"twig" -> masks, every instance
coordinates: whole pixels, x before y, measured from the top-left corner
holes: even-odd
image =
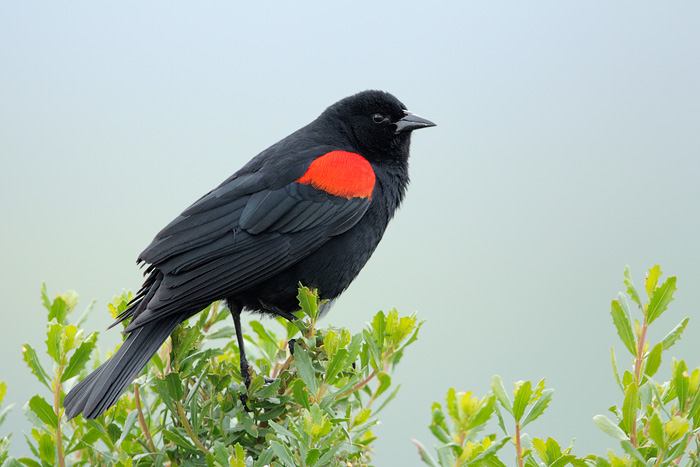
[[[516,455],[519,467],[523,467],[522,448],[521,442],[520,425],[519,423],[516,423],[516,431],[515,435],[516,447]]]
[[[58,421],[55,434],[55,440],[57,449],[58,465],[61,467],[65,467],[65,457],[62,444],[62,427],[60,411],[60,394],[62,386],[61,383],[61,379],[63,371],[63,366],[59,366],[56,377],[54,391],[54,408]]]
[[[195,444],[202,452],[206,454],[210,454],[207,448],[201,443],[199,439],[194,433],[188,421],[182,405],[179,400],[176,405],[177,410],[179,418],[188,434],[191,438]]]
[[[134,386],[135,402],[138,413],[138,417],[139,423],[143,432],[147,439],[149,447],[153,453],[157,452],[157,449],[154,443],[147,424],[143,415],[142,406],[140,400],[139,389],[139,385],[135,384]]]
[[[645,316],[637,348],[637,354],[635,362],[634,384],[639,385],[641,381],[641,372],[644,356],[644,350],[645,338],[648,326],[646,316]],[[633,446],[637,448],[637,409],[635,403],[632,421],[632,425],[630,431],[630,441]]]

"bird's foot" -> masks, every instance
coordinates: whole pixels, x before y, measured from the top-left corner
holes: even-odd
[[[247,394],[241,393],[239,396],[240,399],[242,404],[245,411],[249,413],[253,411],[248,407],[247,402],[248,402],[248,398]]]

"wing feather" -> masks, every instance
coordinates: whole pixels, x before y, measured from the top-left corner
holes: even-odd
[[[150,263],[149,272],[162,275],[157,291],[150,295],[147,305],[136,303],[124,316],[133,318],[126,331],[133,331],[154,320],[188,309],[204,308],[212,301],[234,295],[283,271],[310,254],[331,238],[348,230],[359,221],[371,203],[369,198],[347,198],[332,195],[312,186],[295,182],[296,177],[281,185],[279,173],[273,185],[261,173],[236,174],[196,202],[162,230],[140,256],[138,260]]]

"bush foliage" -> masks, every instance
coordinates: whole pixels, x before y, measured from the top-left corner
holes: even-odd
[[[97,333],[86,335],[81,328],[86,312],[72,325],[69,320],[77,304],[77,294],[70,292],[50,299],[44,286],[41,295],[48,319],[46,347],[52,366],[42,365],[36,350],[27,343],[23,349],[25,363],[46,389],[46,395],[34,395],[24,410],[34,427],[25,438],[34,457],[15,459],[8,456],[9,438],[3,439],[0,465],[39,467],[74,465],[107,466],[205,465],[210,467],[279,465],[286,466],[366,465],[371,453],[372,428],[377,422],[377,415],[396,394],[398,386],[391,389],[391,373],[407,346],[416,339],[420,325],[414,316],[402,317],[395,311],[377,313],[367,329],[355,335],[344,329],[314,329],[321,304],[315,292],[303,287],[299,288],[300,319],[292,323],[279,319],[285,334],[279,337],[256,320],[249,324],[255,335],[246,335],[247,349],[254,366],[261,372],[254,375],[249,390],[242,384],[234,327],[228,324],[230,311],[217,302],[178,328],[119,402],[96,420],[85,420],[81,415],[69,421],[63,415],[62,400],[69,386],[100,364],[101,357],[97,347]],[[126,292],[108,305],[113,316],[119,314],[133,297]],[[247,395],[247,408],[242,402],[241,394]],[[274,380],[268,383],[262,375],[270,375]],[[294,345],[292,358],[287,343]]]
[[[536,384],[526,381],[516,382],[512,398],[508,394],[499,376],[493,376],[490,393],[480,399],[469,393],[457,393],[452,389],[448,392],[445,409],[438,403],[433,404],[431,431],[438,440],[436,460],[418,441],[414,441],[424,462],[432,467],[463,466],[481,466],[500,467],[506,465],[499,457],[503,447],[512,442],[515,448],[515,460],[511,465],[534,467],[538,466],[561,467],[567,466],[626,467],[699,466],[698,453],[700,445],[700,367],[690,371],[684,360],[671,359],[671,381],[659,382],[654,379],[666,351],[679,340],[689,321],[686,317],[657,344],[647,341],[647,331],[654,321],[666,312],[676,290],[676,277],[670,277],[660,284],[661,268],[655,266],[648,271],[645,283],[647,299],[643,300],[632,280],[629,268],[624,273],[626,293],[620,293],[611,305],[611,316],[625,351],[630,354],[631,368],[621,372],[618,366],[615,349],[611,347],[611,358],[614,377],[621,392],[619,402],[609,408],[609,415],[600,414],[593,417],[594,423],[620,444],[622,457],[611,450],[604,456],[590,454],[581,458],[573,454],[573,441],[565,449],[554,438],[531,439],[522,430],[542,415],[552,398],[554,390],[546,388],[544,379]],[[500,433],[485,434],[487,423],[495,418]]]
[[[229,310],[217,302],[178,328],[118,403],[99,418],[89,421],[80,416],[66,421],[61,402],[69,388],[102,362],[97,333],[86,334],[81,327],[92,305],[71,325],[78,298],[72,291],[50,299],[44,285],[41,296],[46,313],[46,356],[27,343],[23,348],[24,362],[46,390],[30,398],[24,411],[33,428],[24,437],[33,457],[16,458],[10,455],[10,435],[0,439],[0,467],[93,466],[149,466],[172,465],[220,467],[307,466],[361,466],[371,464],[373,428],[383,407],[393,399],[400,386],[392,384],[391,375],[408,345],[415,341],[422,323],[413,316],[379,312],[360,334],[337,328],[315,329],[321,303],[315,291],[299,287],[300,319],[292,323],[280,319],[281,336],[255,320],[250,323],[252,333],[244,337],[255,370],[249,390],[242,383],[233,326],[228,325]],[[615,349],[611,348],[611,363],[621,396],[606,415],[596,415],[592,420],[620,446],[604,455],[575,455],[572,442],[565,447],[553,438],[530,438],[524,430],[544,414],[555,393],[542,382],[518,381],[510,395],[499,376],[492,378],[491,391],[482,397],[449,389],[444,405],[433,403],[430,429],[437,441],[432,453],[416,440],[420,460],[432,467],[464,466],[575,467],[700,466],[700,369],[689,370],[684,360],[670,359],[671,381],[654,380],[668,350],[680,339],[690,319],[685,318],[659,342],[649,342],[646,331],[666,311],[676,290],[675,276],[661,281],[661,269],[656,265],[646,274],[644,301],[626,268],[624,278],[626,290],[611,303],[611,316],[625,353],[629,353],[630,369],[619,368]],[[113,317],[123,310],[132,297],[125,292],[108,306]],[[0,381],[0,405],[7,385]],[[0,410],[0,425],[10,408]],[[247,409],[240,395],[247,395]]]

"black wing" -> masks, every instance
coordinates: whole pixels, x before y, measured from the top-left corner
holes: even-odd
[[[291,181],[275,189],[268,178],[258,172],[234,176],[195,203],[161,231],[138,259],[150,264],[148,271],[151,275],[134,302],[119,319],[134,317],[126,331],[132,331],[153,320],[175,313],[196,313],[214,300],[225,298],[263,281],[284,270],[308,255],[334,236],[345,232],[357,223],[367,210],[371,201],[366,198],[347,198],[334,196],[310,186]],[[308,165],[286,176],[295,181],[306,169]]]

